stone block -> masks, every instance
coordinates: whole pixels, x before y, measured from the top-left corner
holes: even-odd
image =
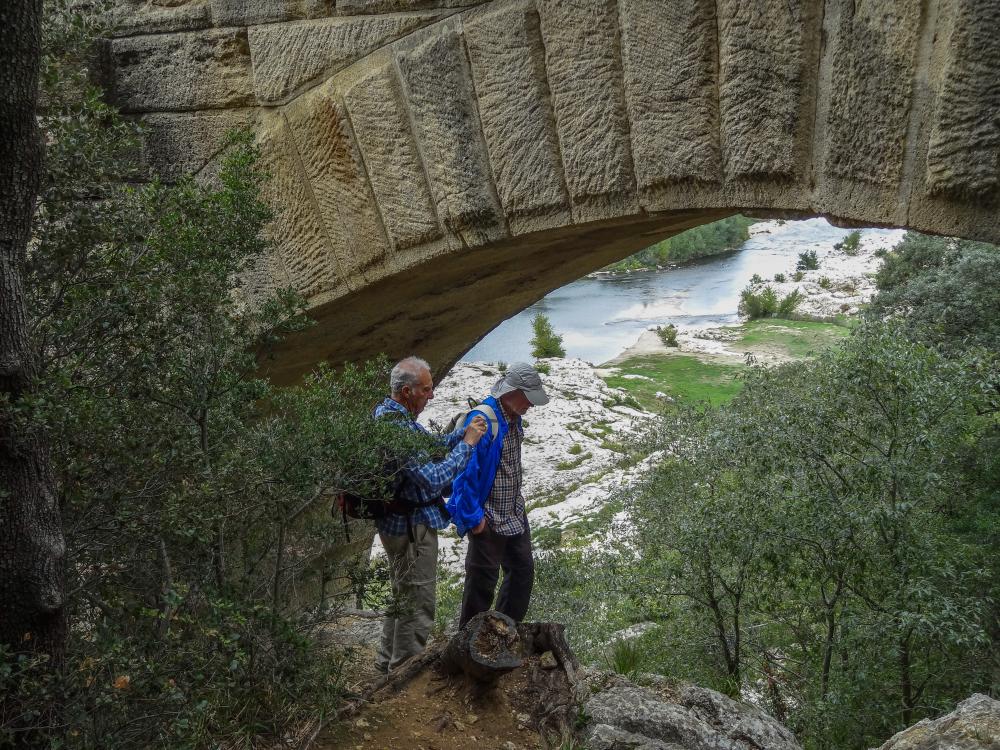
[[[334,291],[341,284],[340,263],[325,225],[321,219],[311,188],[302,169],[296,149],[281,114],[274,112],[265,114],[260,139],[263,165],[269,172],[272,178],[265,184],[264,197],[274,211],[274,220],[269,226],[268,231],[291,285],[307,299]]]
[[[289,129],[295,143],[304,174],[310,185],[321,219],[326,226],[328,235],[339,237],[338,252],[342,273],[352,278],[384,260],[387,244],[361,158],[353,138],[344,105],[330,87],[324,87],[301,97],[287,107],[285,113]]]
[[[165,7],[160,4],[151,4],[137,0],[119,0],[107,9],[107,19],[111,27],[110,36],[114,37],[204,29],[211,25],[211,14],[208,0],[190,0]]]
[[[720,43],[719,98],[724,168],[727,178],[788,179],[805,166],[797,163],[796,147],[799,137],[810,128],[811,110],[805,96],[805,78],[814,74],[816,61],[807,56],[803,20],[808,0],[762,0],[758,3],[739,0],[721,0],[718,4],[718,20]]]
[[[546,68],[553,101],[566,180],[576,221],[588,221],[637,213],[635,183],[619,53],[620,44],[616,0],[538,0],[546,57]]]
[[[167,181],[174,181],[184,174],[195,174],[204,168],[222,149],[228,132],[235,128],[252,126],[258,117],[253,109],[220,110],[186,113],[154,113],[143,116],[142,121],[145,130],[143,140],[143,160],[152,173]]]
[[[474,6],[488,2],[491,0],[337,0],[336,7],[337,13],[345,15],[356,14],[369,14],[435,8],[442,9]]]
[[[926,179],[928,191],[933,195],[982,204],[995,203],[1000,196],[1000,32],[1000,5],[990,0],[957,0],[949,56],[945,67],[941,89],[933,116],[927,160]]]
[[[826,133],[827,147],[825,165],[826,176],[894,189],[901,179],[911,103],[921,10],[920,3],[873,2],[856,4],[851,0],[838,0],[839,22],[833,52],[829,111]]]
[[[719,124],[717,76],[717,34],[714,0],[681,0],[665,3],[655,0],[620,0],[625,95],[629,112],[632,149],[638,185],[642,191],[691,180],[712,183],[721,182],[721,156],[718,132]]]
[[[249,106],[254,103],[252,87],[249,49],[245,29],[211,29],[200,31],[116,39],[110,41],[111,86],[114,101],[124,112],[178,111]]]
[[[538,17],[532,4],[519,2],[466,17],[463,26],[478,98],[478,107],[498,194],[513,233],[517,234],[571,221],[568,196],[563,175],[552,105],[545,77],[544,54]]]
[[[427,33],[407,40],[408,44],[397,49],[397,60],[415,127],[415,132],[429,177],[436,210],[446,229],[461,237],[464,243],[471,246],[481,245],[506,235],[502,214],[494,189],[477,110],[474,91],[459,34],[451,24],[445,23],[436,26]]]
[[[262,103],[281,103],[305,87],[319,83],[363,56],[384,45],[436,20],[440,14],[432,13],[374,17],[325,19],[254,27],[249,30],[249,41],[253,66],[254,91]]]
[[[387,64],[380,67],[348,89],[345,98],[357,141],[364,157],[370,181],[391,243],[397,251],[441,238],[442,234],[433,206],[429,188],[409,122],[409,113],[403,101],[399,83],[391,66]]]

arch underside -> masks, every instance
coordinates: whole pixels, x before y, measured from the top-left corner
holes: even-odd
[[[290,284],[307,296],[318,325],[284,345],[267,368],[284,383],[319,363],[418,353],[442,369],[505,318],[564,283],[683,229],[740,211],[754,215],[828,216],[841,223],[903,227],[1000,243],[1000,5],[989,0],[931,0],[924,2],[822,0],[426,0],[255,0],[187,0],[164,10],[182,30],[153,34],[132,31],[109,41],[111,91],[119,105],[148,121],[150,167],[166,175],[188,169],[210,174],[223,131],[242,122],[255,128],[269,169],[275,251],[247,286],[256,294]]]

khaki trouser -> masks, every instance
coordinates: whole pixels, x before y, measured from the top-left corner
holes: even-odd
[[[418,523],[413,528],[415,543],[410,543],[408,535],[395,536],[379,535],[388,558],[393,597],[384,620],[381,644],[376,662],[377,669],[383,673],[394,668],[407,659],[423,651],[434,620],[435,612],[437,557],[438,544],[437,530]]]

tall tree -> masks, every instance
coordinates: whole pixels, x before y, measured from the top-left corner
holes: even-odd
[[[0,647],[48,655],[55,666],[62,660],[66,632],[63,611],[63,571],[64,543],[47,448],[39,430],[34,427],[28,407],[36,376],[36,365],[28,339],[22,272],[40,179],[43,147],[36,119],[41,48],[42,0],[9,0],[0,7],[0,247],[0,600],[4,609],[0,622]]]

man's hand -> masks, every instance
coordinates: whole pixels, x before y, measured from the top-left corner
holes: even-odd
[[[485,515],[478,524],[474,528],[470,529],[470,533],[474,535],[478,535],[483,532],[486,526],[486,520]]]
[[[486,421],[482,416],[477,415],[473,419],[471,423],[467,426],[463,437],[463,441],[470,446],[476,446],[485,433],[487,428]]]

